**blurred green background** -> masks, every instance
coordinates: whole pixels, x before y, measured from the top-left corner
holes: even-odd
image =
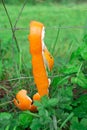
[[[63,65],[62,64],[66,64],[66,61],[68,61],[71,54],[73,50],[75,50],[82,43],[82,39],[85,33],[86,33],[86,29],[87,28],[83,27],[87,25],[87,7],[86,0],[72,0],[74,1],[68,0],[26,0],[26,3],[24,7],[17,23],[16,27],[19,30],[15,30],[15,36],[20,49],[20,53],[18,52],[16,44],[14,38],[13,40],[12,32],[9,21],[2,3],[2,1],[0,1],[0,53],[1,57],[0,61],[1,69],[1,79],[6,78],[18,77],[21,75],[27,76],[31,75],[31,56],[29,52],[29,43],[28,39],[29,31],[29,25],[32,20],[35,20],[41,22],[45,25],[46,29],[45,43],[52,54],[55,58],[55,63],[54,67],[61,68],[59,67]],[[5,5],[6,7],[13,26],[14,28],[14,25],[17,19],[21,9],[22,8],[25,1],[23,0],[4,0]]]
[[[86,2],[86,0],[28,0],[29,4],[31,3],[32,4],[38,4],[39,2],[39,4],[43,3],[41,4],[46,3],[44,4],[51,3],[59,3],[64,4],[68,3],[66,4],[71,3],[77,3]],[[11,4],[16,4],[21,3],[25,0],[14,0],[16,1],[12,0],[5,0],[6,3]],[[1,2],[1,1],[0,0],[0,2]]]

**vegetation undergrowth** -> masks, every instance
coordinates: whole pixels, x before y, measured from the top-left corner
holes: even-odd
[[[74,130],[78,130],[82,129],[86,130],[87,128],[87,34],[85,34],[82,40],[82,42],[76,50],[72,52],[68,62],[61,67],[55,68],[53,73],[54,77],[52,77],[52,81],[50,89],[50,96],[49,98],[45,97],[42,98],[40,102],[35,102],[35,104],[38,108],[38,112],[36,113],[32,113],[29,111],[24,111],[22,112],[15,109],[11,101],[10,104],[6,103],[6,97],[10,100],[12,100],[13,95],[16,91],[16,87],[14,92],[10,85],[13,85],[13,83],[7,84],[10,82],[6,82],[6,88],[1,82],[1,94],[3,98],[1,96],[1,101],[0,105],[1,111],[5,111],[0,113],[0,129],[3,130],[12,130],[42,130],[40,129],[47,130]],[[57,75],[57,71],[58,72],[60,76],[56,77],[55,76],[55,71]],[[62,59],[61,64],[64,62]],[[27,83],[24,82],[22,85]],[[10,97],[9,96],[9,92],[10,94],[11,92]],[[2,62],[1,59],[0,62]],[[7,94],[6,95],[6,96],[3,95]],[[2,67],[1,63],[0,64]],[[31,92],[32,93],[33,89]]]
[[[29,96],[33,97],[32,96],[36,91],[35,85],[33,82],[32,74],[32,70],[30,62],[30,55],[28,55],[28,50],[26,50],[27,46],[23,45],[23,48],[19,54],[14,40],[10,38],[10,33],[7,38],[5,34],[1,34],[0,37],[0,130],[87,130],[87,33],[85,32],[84,31],[84,35],[82,31],[78,33],[80,37],[78,40],[77,36],[77,32],[72,31],[70,35],[68,31],[62,32],[65,31],[60,29],[56,31],[54,31],[54,35],[52,35],[53,30],[47,32],[47,36],[53,36],[49,38],[51,39],[55,39],[53,42],[52,47],[50,47],[50,43],[49,39],[45,39],[47,42],[49,46],[48,48],[52,51],[55,59],[55,64],[54,68],[52,72],[48,74],[52,81],[49,90],[50,95],[49,98],[45,96],[42,98],[40,102],[36,102],[34,103],[37,107],[38,108],[38,112],[37,113],[33,113],[29,111],[20,111],[16,108],[12,102],[14,96],[19,90],[24,88],[24,89],[28,90]],[[47,25],[51,25],[53,24],[55,20],[54,16],[51,15],[51,16],[53,20]],[[63,24],[67,23],[63,21],[61,15],[61,19],[59,23],[64,22]],[[66,16],[71,16],[72,12],[68,12],[70,13],[70,14]],[[46,24],[46,21],[47,15],[44,20]],[[24,36],[24,31],[23,34],[21,32],[21,36]],[[83,24],[84,19],[83,21],[78,22]],[[21,49],[21,45],[22,41],[19,44]],[[37,18],[36,19],[44,21],[42,20],[44,19],[39,19]],[[4,36],[6,40],[1,40],[3,39]],[[62,43],[63,42],[62,46],[58,43]],[[38,16],[38,11],[36,12],[37,16]],[[67,46],[64,44],[68,42]],[[61,28],[61,24],[57,24],[60,26]],[[26,58],[24,54],[27,54]],[[18,38],[21,39],[20,35]],[[56,25],[57,23],[59,21],[56,21]],[[25,12],[25,16],[26,14],[26,10]],[[85,15],[83,16],[86,16],[86,12]],[[19,35],[18,31],[17,34]],[[25,43],[27,43],[26,40]],[[81,17],[82,19],[82,14]],[[2,22],[3,24],[3,19]],[[59,47],[57,46],[60,45]]]

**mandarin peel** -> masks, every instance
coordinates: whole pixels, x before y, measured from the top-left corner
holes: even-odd
[[[45,29],[43,24],[39,22],[33,21],[30,23],[30,34],[28,38],[30,43],[30,52],[32,56],[32,63],[33,73],[34,79],[37,89],[38,92],[41,97],[45,95],[48,95],[49,93],[48,89],[49,85],[49,82],[46,70],[46,63],[50,71],[52,69],[54,62],[54,60],[49,51],[48,51],[44,42],[44,39]]]
[[[54,60],[52,56],[48,50],[44,42],[45,29],[43,24],[39,22],[35,21],[32,21],[30,24],[30,33],[28,37],[28,38],[30,45],[30,53],[32,57],[32,68],[34,79],[35,85],[36,83],[37,90],[38,92],[37,93],[33,95],[33,99],[31,101],[31,98],[27,96],[27,92],[26,90],[22,90],[17,93],[16,98],[16,100],[14,97],[14,103],[19,109],[24,110],[29,110],[33,112],[36,112],[37,111],[37,107],[33,104],[34,101],[38,101],[40,100],[42,96],[47,95],[48,97],[49,93],[49,89],[48,91],[51,81],[52,80],[48,79],[47,70],[46,72],[46,68],[47,66],[49,70],[52,70],[54,64]]]
[[[30,97],[27,96],[27,91],[22,89],[23,90],[21,90],[16,94],[16,98],[14,98],[14,103],[19,109],[24,110],[29,110],[31,108],[32,100],[31,101]]]

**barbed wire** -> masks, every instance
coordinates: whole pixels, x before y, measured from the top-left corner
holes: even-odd
[[[60,26],[62,27],[54,26],[48,26],[47,25],[46,30],[51,29],[55,29],[53,30],[60,29],[87,29],[87,26]],[[13,30],[17,31],[23,30],[27,31],[25,30],[29,30],[29,28],[17,27],[13,28]],[[11,29],[10,27],[5,28],[7,27],[0,27],[0,31],[8,30],[12,30]]]
[[[5,81],[5,82],[9,82],[18,80],[29,79],[34,79],[34,77],[32,76],[28,76],[30,77],[21,77],[13,78],[6,80]],[[48,78],[51,78],[65,76],[63,75],[56,75],[52,76],[48,76]],[[4,82],[2,81],[0,81],[0,82]]]
[[[10,17],[7,9],[5,5],[5,1],[3,0],[2,0],[3,6],[5,10],[7,16],[9,20],[10,26],[11,27],[0,27],[0,31],[2,32],[3,31],[7,31],[5,30],[9,31],[8,30],[12,32],[12,35],[16,42],[19,49],[20,50],[18,43],[16,38],[15,31],[21,31],[21,30],[25,31],[29,31],[29,28],[25,27],[17,27],[17,24],[21,15],[24,8],[27,2],[27,0],[24,0],[24,2],[22,8],[21,8],[17,17],[15,21],[15,23],[13,27],[12,21]],[[60,29],[58,30],[65,29],[76,29],[74,30],[79,29],[87,29],[87,25],[82,26],[78,25],[74,25],[68,26],[69,25],[65,26],[63,26],[57,25],[59,26],[55,25],[57,26],[46,26],[46,30],[56,30]],[[28,76],[30,77],[19,77],[6,80],[3,81],[8,82],[19,80],[28,79],[33,79],[33,76]],[[48,76],[48,78],[52,78],[64,76],[66,75],[51,75],[53,76]],[[56,43],[56,42],[58,38],[58,36],[55,41],[55,45]],[[4,82],[2,81],[0,81],[0,82]],[[85,76],[87,75],[86,73]]]
[[[30,79],[34,79],[34,77],[33,76],[25,77],[27,76],[23,77],[19,77],[13,78],[6,80],[5,79],[4,82],[10,82],[20,80],[25,80],[26,78],[26,80]],[[58,74],[54,75],[48,76],[48,78],[55,78],[60,77],[64,77],[67,75],[62,74]],[[70,74],[68,75],[66,76],[72,76],[74,74]],[[87,76],[87,74],[83,74],[86,76]],[[0,83],[3,82],[3,80],[1,81],[0,82]]]

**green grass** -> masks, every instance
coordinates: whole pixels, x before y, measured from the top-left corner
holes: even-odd
[[[0,4],[0,28],[6,28],[4,29],[0,29],[0,36],[1,46],[2,48],[2,45],[5,50],[7,47],[10,48],[10,52],[7,48],[7,51],[5,55],[4,54],[5,59],[11,57],[11,60],[7,63],[6,59],[5,61],[6,61],[5,67],[6,66],[9,73],[9,68],[14,68],[13,66],[17,59],[19,66],[19,68],[16,67],[15,73],[11,71],[13,73],[8,76],[10,78],[11,78],[15,76],[16,77],[20,75],[20,73],[19,69],[21,69],[23,66],[25,69],[27,74],[30,75],[31,75],[31,62],[29,50],[28,33],[29,35],[29,25],[32,20],[40,21],[41,22],[45,25],[46,29],[46,31],[45,42],[48,48],[51,52],[55,58],[55,65],[56,67],[60,67],[59,64],[61,58],[65,59],[63,60],[68,60],[73,50],[74,50],[79,46],[82,41],[83,36],[86,30],[87,29],[82,28],[76,29],[78,28],[69,28],[57,30],[59,29],[57,27],[77,26],[85,26],[87,21],[87,11],[86,6],[87,4],[75,5],[66,5],[68,6],[55,4],[45,5],[38,5],[34,6],[27,4],[24,9],[17,24],[17,27],[20,28],[27,28],[27,30],[16,30],[15,34],[21,51],[21,55],[19,56],[17,55],[16,48],[14,41],[12,39],[12,33],[10,29],[9,31],[10,25],[7,16],[2,4]],[[14,25],[22,6],[21,4],[19,5],[6,5],[8,12],[12,21],[13,26]],[[59,32],[58,39],[57,36],[58,30]],[[22,61],[20,61],[20,56],[22,57]],[[11,62],[11,64],[8,63]],[[13,46],[13,50],[12,48]]]
[[[28,4],[26,5],[18,22],[17,25],[18,28],[27,28],[27,30],[17,30],[15,33],[21,52],[19,55],[15,43],[12,38],[12,32],[8,28],[10,28],[10,25],[4,9],[2,5],[0,5],[0,129],[5,130],[11,130],[9,129],[22,130],[29,129],[33,130],[37,130],[41,129],[46,130],[78,130],[82,129],[87,130],[87,35],[86,28],[73,28],[59,29],[56,27],[79,26],[86,26],[87,18],[87,4],[77,5],[58,5],[53,4],[47,5],[42,5],[32,6]],[[50,99],[44,96],[40,102],[35,102],[35,104],[38,108],[38,113],[31,113],[30,111],[26,111],[22,112],[16,108],[12,101],[18,91],[23,88],[27,90],[29,95],[31,98],[36,91],[36,87],[32,78],[30,79],[21,79],[19,78],[23,76],[27,77],[32,76],[31,56],[29,52],[29,44],[28,40],[29,28],[29,24],[31,20],[36,20],[41,22],[45,25],[46,29],[46,34],[45,41],[48,48],[52,53],[54,57],[55,63],[54,67],[51,73],[47,73],[50,77],[52,74],[51,80],[51,84],[49,90]],[[23,5],[6,5],[9,14],[13,24],[13,26],[15,22],[20,10]],[[13,79],[19,77],[18,80],[7,80],[9,79]],[[1,29],[2,28],[6,28],[7,29]]]
[[[48,6],[39,6],[41,5],[36,6],[32,6],[26,5],[19,20],[17,24],[17,27],[29,28],[29,24],[31,20],[36,20],[41,22],[44,23],[44,24],[46,28],[46,36],[45,40],[48,47],[52,49],[53,45],[55,42],[56,37],[57,33],[57,28],[55,29],[51,27],[55,26],[58,27],[59,25],[64,26],[83,26],[86,24],[87,18],[87,14],[86,5],[79,5],[77,6],[75,5],[71,7],[67,6],[55,5],[50,5],[48,9]],[[57,49],[59,49],[59,54],[56,55],[60,55],[61,51],[60,47],[61,49],[66,48],[65,50],[65,52],[67,48],[66,46],[70,44],[73,39],[73,41],[74,43],[72,44],[77,45],[77,41],[80,41],[82,37],[83,32],[84,34],[84,29],[63,29],[59,31],[61,32],[60,33],[59,38],[57,42]],[[28,30],[19,30],[21,31],[16,31],[16,35],[18,42],[20,46],[20,48],[27,56],[28,50],[27,51],[28,44],[28,39],[27,39],[29,32]],[[21,5],[16,6],[14,5],[7,5],[7,8],[13,24],[14,25],[16,19],[21,8]],[[0,6],[0,11],[1,9],[0,16],[0,27],[4,28],[2,27],[8,28],[10,27],[6,14],[1,4]],[[11,39],[11,31],[7,30],[0,30],[0,37],[2,41],[7,41],[10,37]],[[74,38],[74,39],[71,38],[75,37]],[[75,39],[77,40],[76,42]]]

